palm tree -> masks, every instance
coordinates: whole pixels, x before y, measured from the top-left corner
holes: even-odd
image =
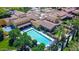
[[[13,46],[14,41],[20,36],[21,36],[20,30],[17,28],[15,29],[13,29],[13,30],[9,32],[9,38],[10,38],[9,42],[9,46]]]
[[[48,50],[53,51],[57,51],[58,50],[58,46],[57,43],[55,44],[51,44],[48,48]]]
[[[0,29],[0,40],[1,42],[4,38],[3,31],[1,27]]]
[[[37,46],[37,40],[32,40],[33,45],[34,46],[32,47]]]
[[[21,7],[17,8],[15,7],[11,7],[13,8],[9,8],[9,10],[18,10],[19,11],[26,12],[32,8],[28,7]]]
[[[73,37],[72,40],[74,40],[79,41],[79,19],[73,19],[65,22],[69,27],[70,25],[72,29],[72,33]],[[66,46],[67,48],[69,43],[68,44],[69,40],[69,37],[71,36],[68,36],[67,40],[68,38]]]
[[[66,38],[63,32],[60,42],[61,42],[61,51],[63,51],[64,47],[64,45]]]
[[[37,46],[32,48],[32,51],[44,51],[45,47],[45,44],[42,43]]]
[[[74,19],[72,23],[74,31],[73,39],[77,38],[76,41],[79,41],[79,19]]]
[[[12,38],[19,37],[21,34],[19,29],[17,28],[15,29],[13,29],[13,30],[9,32],[9,37]]]
[[[61,25],[60,26],[56,28],[55,32],[56,36],[60,39],[58,40],[61,40],[61,37],[64,32],[64,27],[65,26]]]
[[[69,41],[70,36],[69,36],[65,39],[67,39],[66,47],[68,47]]]
[[[56,31],[59,38],[57,45],[59,45],[59,47],[61,43],[61,51],[62,49],[63,51],[65,40],[65,33],[64,26],[61,24],[57,29]]]
[[[26,47],[28,46],[29,47],[30,46],[30,42],[31,38],[30,40],[29,37],[26,33],[22,33],[24,34],[20,36],[14,43],[14,46],[18,49],[16,50],[27,51],[29,48]]]

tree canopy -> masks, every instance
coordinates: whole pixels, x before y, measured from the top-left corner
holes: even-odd
[[[32,51],[44,51],[45,45],[46,44],[41,43],[37,46],[32,48]]]
[[[10,14],[6,8],[0,8],[0,18],[3,18],[10,17],[11,14]]]
[[[0,40],[1,42],[4,38],[3,31],[1,27],[0,29]]]

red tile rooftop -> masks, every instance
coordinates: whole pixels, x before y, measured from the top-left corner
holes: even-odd
[[[61,17],[66,15],[68,13],[64,11],[58,11],[56,14]]]
[[[15,10],[14,13],[14,15],[18,16],[26,13],[19,11]]]
[[[16,26],[19,28],[21,28],[25,26],[31,25],[31,23],[29,22],[27,23],[26,23]]]
[[[38,20],[40,17],[40,15],[36,13],[27,13],[27,15],[26,15],[28,19],[33,19]]]
[[[15,20],[11,21],[15,24],[18,25],[29,22],[30,20],[25,17],[26,18],[19,18]]]
[[[60,19],[63,19],[67,17],[73,17],[74,15],[70,13],[67,13],[71,11],[74,13],[79,13],[79,9],[75,10],[77,8],[61,8],[62,10],[55,9],[49,8],[45,8],[47,9],[43,9],[44,12],[37,10],[38,11],[34,10],[29,11],[26,13],[18,11],[15,10],[15,12],[12,16],[11,14],[11,17],[7,18],[4,18],[8,20],[4,20],[7,22],[10,23],[10,21],[13,21],[16,25],[17,23],[17,25],[21,23],[21,24],[24,23],[25,23],[29,20],[40,20],[45,23],[48,23],[46,25],[51,23],[48,22],[54,23],[58,23],[58,22],[62,20]],[[43,20],[45,21],[42,21]],[[49,25],[48,26],[49,28]],[[51,26],[52,25],[50,25],[50,26]]]
[[[50,32],[57,24],[44,20],[40,22],[40,25],[49,30]]]
[[[79,10],[76,10],[71,13],[78,14],[79,14]]]
[[[73,11],[77,9],[72,7],[70,8],[63,8],[64,11],[68,12],[68,13]]]
[[[67,17],[73,17],[75,16],[71,14],[67,14]]]

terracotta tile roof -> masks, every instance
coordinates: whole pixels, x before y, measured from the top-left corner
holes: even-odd
[[[32,25],[38,28],[41,24],[40,25],[41,20],[37,20],[35,21],[31,20]]]
[[[14,13],[14,15],[18,16],[26,13],[19,11],[15,10]]]
[[[69,7],[71,8],[63,8],[64,11],[68,12],[68,13],[73,11],[77,9],[73,7]]]
[[[30,20],[25,17],[26,18],[19,18],[15,20],[13,20],[13,23],[17,25],[23,24],[29,22]]]
[[[78,14],[79,14],[79,10],[76,10],[71,13]]]
[[[71,14],[67,14],[66,16],[71,18],[75,16]]]
[[[58,11],[56,14],[60,17],[65,16],[67,13],[68,12],[62,11]]]
[[[28,23],[22,24],[16,27],[20,28],[26,26],[31,25],[31,23],[29,21]]]
[[[44,20],[40,22],[41,26],[49,30],[50,32],[57,24]]]
[[[44,14],[41,18],[41,19],[46,20],[53,22],[60,20],[59,19],[57,15],[57,14],[48,13],[44,13]]]
[[[28,13],[26,15],[28,19],[35,19],[36,20],[40,18],[38,17],[40,17],[38,13],[32,12]]]

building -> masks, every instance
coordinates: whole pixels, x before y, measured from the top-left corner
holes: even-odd
[[[32,24],[30,23],[30,19],[27,19],[29,18],[25,15],[27,14],[19,11],[16,11],[15,9],[14,14],[11,15],[11,17],[7,18],[4,19],[7,24],[8,25],[13,24],[17,26],[19,28]]]
[[[62,10],[68,13],[71,13],[75,10],[77,9],[73,7],[68,7],[66,8],[62,8]]]
[[[55,29],[55,28],[58,24],[53,23],[46,20],[44,20],[40,22],[41,29],[42,27],[44,30],[51,31],[54,29]]]
[[[40,18],[40,12],[36,11],[30,11],[26,13],[28,19],[35,20],[39,20]]]
[[[76,15],[79,15],[79,9],[72,12],[72,13]]]
[[[35,20],[37,21],[32,21],[32,25],[36,27],[37,28],[39,28],[40,26],[40,28],[45,30],[48,31],[52,31],[55,27],[59,25],[60,24],[56,24],[46,20],[41,20],[43,21],[39,20]]]

